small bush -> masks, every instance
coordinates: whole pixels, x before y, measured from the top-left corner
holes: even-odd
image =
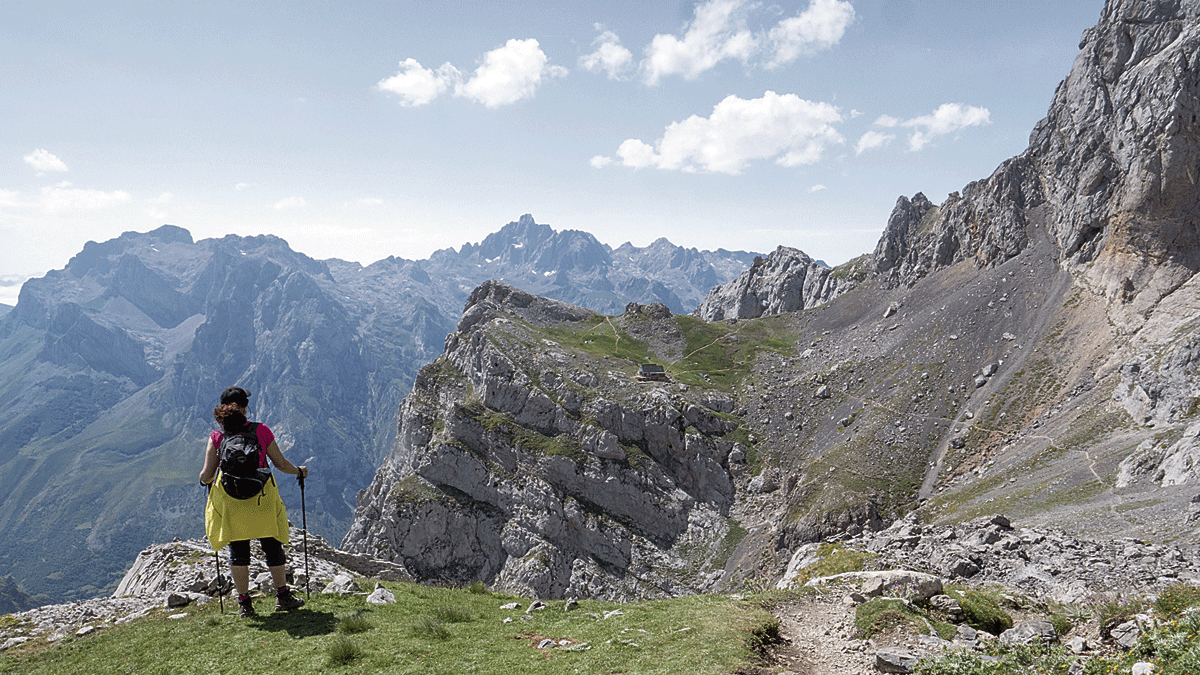
[[[1050,616],[1048,620],[1053,625],[1057,635],[1062,636],[1067,634],[1073,628],[1073,623],[1071,619],[1062,614],[1055,613]]]
[[[1098,619],[1102,627],[1116,625],[1127,620],[1145,609],[1145,603],[1141,598],[1131,597],[1118,593],[1113,595],[1101,594],[1091,596],[1085,601],[1085,605],[1091,612],[1092,616]]]
[[[469,585],[468,590],[470,593],[478,595],[483,595],[490,594],[485,584],[481,581],[474,581]]]
[[[903,600],[892,598],[875,598],[859,605],[856,609],[854,624],[855,628],[855,636],[861,639],[866,639],[895,628],[910,627],[914,631],[924,633],[924,630],[918,630],[917,611],[905,604]]]
[[[958,600],[963,610],[965,622],[974,629],[985,631],[996,636],[1013,627],[1013,621],[1010,615],[1001,608],[998,600],[987,593],[972,589],[966,590],[948,589],[947,594]]]
[[[766,649],[770,646],[781,643],[783,639],[780,633],[780,624],[777,618],[771,617],[762,623],[752,628],[747,639],[747,644],[752,651],[761,654],[765,653]]]
[[[1172,619],[1181,615],[1184,610],[1193,607],[1200,606],[1200,588],[1181,582],[1167,587],[1154,603],[1154,609],[1159,616],[1166,619]]]
[[[362,649],[352,641],[345,638],[339,638],[327,648],[327,661],[330,666],[345,666],[350,664],[362,656]]]

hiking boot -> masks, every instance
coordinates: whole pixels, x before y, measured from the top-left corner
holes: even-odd
[[[252,603],[250,595],[238,596],[239,617],[243,618],[256,616],[256,612]]]
[[[295,596],[287,586],[276,589],[277,603],[276,601],[275,611],[288,611],[296,609],[304,605],[304,599]]]

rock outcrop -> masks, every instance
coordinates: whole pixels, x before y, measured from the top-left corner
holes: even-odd
[[[808,309],[821,305],[853,288],[853,282],[834,273],[832,269],[811,259],[808,255],[797,249],[782,246],[765,258],[756,257],[751,267],[729,283],[712,289],[693,313],[707,321],[727,319],[744,319]]]
[[[1070,605],[1083,603],[1089,596],[1155,596],[1173,583],[1200,583],[1200,551],[1193,545],[1154,544],[1129,538],[1106,540],[1077,537],[1058,529],[1016,527],[1004,516],[988,516],[955,525],[925,525],[913,514],[880,531],[866,530],[853,537],[836,538],[840,546],[874,555],[869,565],[878,570],[920,570],[939,578],[960,583],[998,585],[1032,597]],[[795,549],[787,574],[777,583],[779,588],[791,588],[806,568],[818,562],[816,543]],[[913,580],[893,581],[900,572],[856,573],[859,579],[882,578],[887,582],[915,588]],[[812,579],[811,584],[826,583],[830,580]]]
[[[537,297],[495,281],[474,290],[456,332],[447,338],[445,356],[423,369],[401,410],[398,443],[368,489],[359,494],[355,523],[341,546],[347,550],[398,561],[420,579],[459,583],[482,581],[502,590],[547,598],[573,596],[621,599],[665,596],[709,589],[723,574],[718,545],[730,530],[725,518],[733,498],[733,484],[727,464],[734,442],[724,437],[739,425],[670,383],[635,383],[634,369],[597,371],[596,363],[574,352],[595,341],[615,338],[616,323],[675,322],[670,312],[643,312],[637,304],[615,322],[575,306]],[[574,341],[575,349],[546,338],[551,335]]]
[[[895,282],[909,284],[933,271],[967,259],[980,266],[995,266],[1029,246],[1031,228],[1044,228],[1055,243],[1058,257],[1069,265],[1101,262],[1089,268],[1088,276],[1112,301],[1128,303],[1148,291],[1136,304],[1145,310],[1200,267],[1200,231],[1196,184],[1200,163],[1200,4],[1193,0],[1109,0],[1097,26],[1085,31],[1072,71],[1057,89],[1047,116],[1033,129],[1028,150],[1001,165],[988,179],[972,183],[935,208],[920,195],[898,203],[876,251],[875,270]]]

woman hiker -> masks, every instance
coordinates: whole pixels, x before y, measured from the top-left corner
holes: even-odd
[[[276,611],[296,609],[304,604],[304,600],[292,594],[286,583],[283,544],[288,543],[289,529],[286,511],[273,477],[268,478],[257,496],[239,500],[229,495],[219,479],[220,451],[226,435],[242,434],[254,430],[259,449],[265,449],[265,455],[275,467],[284,473],[307,477],[307,467],[294,465],[283,456],[271,430],[265,424],[248,422],[247,415],[249,392],[239,387],[228,387],[221,395],[221,405],[214,409],[213,415],[221,430],[213,430],[208,440],[200,480],[209,490],[205,519],[207,537],[215,551],[229,544],[231,574],[238,594],[239,616],[246,617],[256,615],[249,593],[250,539],[259,539],[276,592]],[[260,451],[258,461],[267,477],[271,473]]]

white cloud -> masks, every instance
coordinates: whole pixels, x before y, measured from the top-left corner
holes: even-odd
[[[435,71],[424,67],[414,59],[409,58],[400,63],[398,73],[377,83],[375,88],[399,97],[401,106],[414,107],[428,104],[446,91],[453,89],[453,96],[464,97],[494,108],[532,97],[545,79],[566,76],[569,71],[561,66],[550,65],[537,40],[532,38],[523,40],[511,39],[503,46],[485,54],[479,67],[466,79],[464,73],[450,63],[445,63]]]
[[[697,5],[693,20],[687,25],[682,39],[666,34],[657,34],[646,49],[647,58],[641,63],[646,83],[654,86],[663,76],[680,75],[687,79],[696,79],[701,74],[727,59],[738,59],[745,62],[759,49],[758,41],[745,25],[742,9],[746,4],[745,0],[711,0]]]
[[[26,204],[21,200],[19,191],[6,190],[0,189],[0,207],[8,207],[25,206]]]
[[[874,125],[888,128],[892,128],[900,125],[902,120],[886,115],[882,115],[874,121]]]
[[[167,218],[167,213],[158,207],[169,205],[173,200],[175,196],[171,193],[167,192],[159,195],[158,197],[145,200],[148,207],[145,212],[150,219],[161,220]]]
[[[896,137],[893,135],[871,130],[864,133],[855,146],[855,153],[860,154],[865,151],[882,147],[886,145]]]
[[[381,91],[397,95],[400,99],[400,105],[408,107],[422,106],[429,103],[461,79],[461,73],[452,65],[448,63],[444,64],[436,71],[422,67],[415,59],[409,58],[400,63],[397,74],[379,81],[375,87]]]
[[[382,205],[384,202],[384,200],[380,198],[363,198],[358,200],[358,203],[362,205]]]
[[[306,200],[302,197],[289,197],[276,202],[273,206],[274,209],[279,210],[291,208],[301,208],[306,206]]]
[[[762,98],[747,100],[731,95],[716,105],[710,118],[695,116],[669,125],[660,139],[652,146],[638,139],[629,139],[621,144],[616,153],[623,165],[638,168],[651,167],[689,172],[698,171],[737,174],[752,160],[775,158],[775,163],[785,166],[816,163],[826,146],[843,142],[843,138],[832,126],[843,119],[837,108],[829,104],[804,100],[792,94],[779,95],[768,90]]]
[[[967,127],[986,125],[990,123],[990,113],[985,107],[967,106],[957,103],[948,103],[940,105],[932,114],[922,116],[903,122],[902,126],[916,129],[910,137],[909,143],[911,151],[919,151],[936,137],[953,133]]]
[[[234,188],[237,191],[242,191],[251,187],[255,186],[257,184],[242,182],[236,184]]]
[[[484,57],[483,62],[466,82],[455,86],[455,94],[481,103],[490,108],[513,103],[534,95],[545,77],[564,77],[568,71],[560,66],[549,66],[547,57],[541,49],[537,40],[532,38],[524,40],[510,39],[505,46],[488,52]]]
[[[809,193],[814,193],[828,189],[824,184],[816,184],[809,188]]]
[[[801,57],[831,48],[839,42],[856,17],[852,4],[847,0],[811,0],[807,8],[797,15],[780,21],[768,28],[753,30],[747,25],[751,14],[771,6],[754,0],[708,0],[696,6],[693,19],[684,26],[682,38],[669,34],[656,34],[646,49],[646,58],[639,64],[646,84],[655,85],[664,77],[677,74],[691,81],[725,60],[740,60],[744,65],[754,63],[770,70],[791,63]]]
[[[808,8],[798,15],[782,21],[769,31],[768,37],[773,56],[764,67],[769,69],[788,64],[805,55],[810,55],[838,44],[855,17],[855,12],[851,3],[845,0],[812,0]]]
[[[74,188],[70,182],[63,182],[56,185],[42,188],[40,203],[43,209],[50,213],[69,210],[95,210],[107,208],[129,202],[132,198],[130,194],[122,191],[104,192],[100,190]]]
[[[47,172],[51,171],[64,172],[68,171],[67,165],[60,159],[46,150],[41,148],[37,148],[29,154],[24,156],[24,161],[39,172]]]
[[[621,80],[633,67],[633,55],[629,50],[620,44],[619,38],[615,33],[605,30],[592,42],[596,47],[595,51],[579,58],[579,66],[585,70],[595,73],[605,73],[610,80]]]
[[[612,157],[598,155],[591,158],[589,162],[592,167],[597,168],[602,168],[609,165],[614,161]]]

